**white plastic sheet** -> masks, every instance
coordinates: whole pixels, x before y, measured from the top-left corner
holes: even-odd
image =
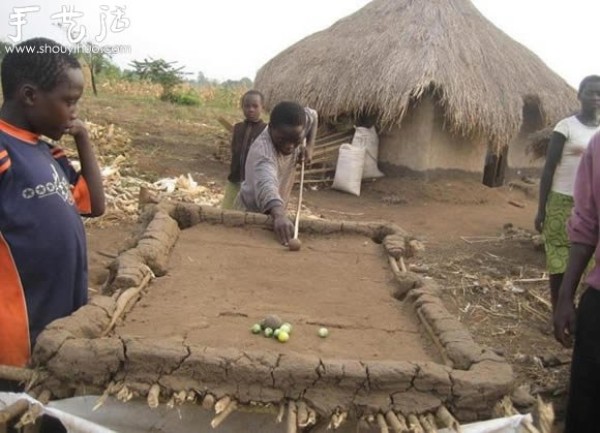
[[[207,433],[211,432],[226,433],[285,433],[286,429],[285,423],[276,425],[273,414],[235,412],[216,431],[209,426],[214,414],[190,404],[172,410],[163,405],[156,409],[150,409],[145,401],[141,400],[123,403],[110,398],[96,411],[92,410],[98,400],[99,396],[85,396],[51,402],[45,407],[43,412],[60,420],[70,433]],[[524,419],[531,421],[530,415],[518,415],[513,417],[491,420],[462,426],[463,433],[522,433],[526,431],[520,426]],[[22,398],[27,398],[34,404],[41,404],[25,394],[0,393],[0,409]],[[337,433],[355,433],[356,427],[347,422]],[[325,425],[322,430],[317,430],[316,433],[326,433]],[[437,433],[452,433],[445,429]]]

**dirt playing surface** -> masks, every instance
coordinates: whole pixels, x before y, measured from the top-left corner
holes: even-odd
[[[402,177],[364,181],[361,196],[356,197],[319,186],[306,188],[303,202],[313,214],[330,219],[391,222],[409,231],[426,244],[424,257],[413,259],[410,263],[427,270],[424,276],[433,278],[440,283],[447,308],[468,327],[475,340],[504,354],[515,370],[517,383],[531,384],[531,392],[553,401],[561,417],[569,366],[569,351],[561,349],[549,333],[550,312],[544,305],[531,297],[530,292],[548,301],[547,282],[521,283],[514,280],[540,278],[544,271],[543,252],[533,251],[530,243],[510,240],[469,245],[460,238],[471,236],[498,236],[507,222],[532,231],[537,203],[535,184],[525,191],[507,186],[493,189],[484,187],[478,179],[420,180]],[[83,105],[83,116],[99,123],[116,123],[133,136],[133,149],[128,157],[140,176],[154,180],[161,177],[191,173],[195,180],[224,185],[229,165],[213,159],[219,140],[230,139],[215,120],[219,114],[234,122],[242,115],[236,107],[230,110],[190,109],[120,94],[102,94],[97,98],[88,98]],[[254,252],[247,250],[240,256],[222,254],[222,247],[214,240],[212,251],[202,251],[211,261],[224,267],[202,272],[195,270],[189,274],[188,302],[176,307],[166,293],[154,290],[159,284],[174,287],[181,282],[167,283],[171,277],[155,282],[146,296],[167,301],[172,315],[186,318],[177,321],[203,324],[207,319],[194,316],[193,310],[202,308],[201,303],[205,301],[201,286],[211,273],[216,278],[231,278],[232,287],[224,289],[225,294],[248,285],[241,277],[234,280],[229,274],[238,273],[243,263],[251,263]],[[240,333],[229,335],[260,347],[293,348],[302,337],[296,333],[286,345],[250,335],[248,329],[255,319],[228,317],[230,321],[243,320]],[[118,239],[132,230],[119,222],[103,231],[88,230],[91,250],[94,245],[111,244],[106,239]],[[140,314],[140,320],[155,320],[163,323],[162,327],[152,326],[159,335],[170,335],[166,314],[138,306],[128,318]],[[105,273],[103,268],[108,261],[96,256],[96,260],[90,263],[92,273]],[[332,345],[337,330],[330,327],[331,339],[316,342]],[[219,343],[224,334],[204,331]],[[278,248],[268,233],[265,238],[270,248]],[[310,252],[306,239],[300,255]],[[344,275],[354,268],[346,265],[339,274]],[[513,292],[506,280],[525,293]],[[147,118],[159,118],[161,124],[148,123]],[[313,326],[307,335],[313,337],[318,326]],[[398,343],[390,338],[383,346]],[[524,311],[523,306],[528,306],[536,312]],[[176,250],[173,263],[181,257]],[[193,251],[200,251],[199,243]],[[359,340],[354,336],[352,345]]]
[[[420,330],[417,319],[410,305],[395,300],[391,295],[395,285],[382,247],[364,237],[346,235],[302,236],[302,251],[293,253],[275,243],[271,232],[263,229],[245,229],[201,224],[182,232],[173,252],[168,275],[154,281],[142,299],[117,331],[120,335],[162,338],[185,338],[188,344],[201,344],[211,347],[234,347],[240,350],[263,350],[309,354],[325,358],[371,360],[440,360],[433,346]],[[276,314],[294,326],[291,339],[285,344],[250,333],[250,327],[270,314]],[[317,332],[320,326],[328,327],[330,334],[326,339],[319,338]]]

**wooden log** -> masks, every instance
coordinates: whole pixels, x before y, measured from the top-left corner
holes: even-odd
[[[229,405],[232,400],[229,396],[224,396],[223,398],[219,399],[216,403],[214,407],[215,412],[217,415],[223,412]]]
[[[335,171],[335,167],[331,166],[333,167],[329,167],[314,169],[305,170],[305,175],[319,174],[324,173]]]
[[[227,417],[237,409],[237,402],[233,400],[234,401],[229,401],[229,402],[225,408],[211,421],[211,427],[214,429],[218,427]]]
[[[410,429],[412,433],[425,433],[425,432],[419,421],[419,420],[416,415],[412,414],[408,416],[408,424]]]
[[[448,356],[444,348],[439,340],[435,334],[435,333],[423,315],[420,309],[416,309],[417,316],[423,327],[431,339],[438,350],[443,361],[446,366],[453,367],[453,363]]]
[[[202,407],[206,410],[211,410],[214,408],[215,402],[215,398],[212,394],[208,393],[207,393],[204,398],[202,403]]]
[[[330,424],[333,430],[337,430],[346,420],[348,416],[348,413],[344,411],[345,412],[338,413],[334,413],[332,416]]]
[[[407,433],[408,430],[405,421],[403,425],[400,420],[396,414],[392,411],[391,410],[386,413],[386,420],[387,422],[391,427],[394,432],[395,433]]]
[[[98,410],[106,401],[109,396],[115,394],[120,391],[123,386],[124,386],[122,382],[115,383],[111,381],[103,393],[98,399],[96,403],[92,409],[94,411]]]
[[[386,421],[384,417],[381,413],[378,413],[376,417],[377,423],[380,433],[389,433],[389,430]]]
[[[125,385],[123,385],[116,395],[116,398],[120,401],[124,402],[125,403],[131,400],[134,396],[133,392]]]
[[[389,255],[388,256],[388,260],[391,268],[394,274],[398,276],[401,275],[401,271],[396,260],[393,256]]]
[[[307,406],[305,402],[304,401],[300,401],[297,405],[297,419],[298,427],[303,428],[307,426],[308,425],[309,415]]]
[[[346,131],[336,132],[332,134],[323,135],[316,138],[315,141],[315,145],[329,142],[340,139],[344,137],[351,137],[355,134],[353,130],[348,130]]]
[[[427,417],[422,415],[419,416],[419,421],[425,433],[436,433],[436,431],[435,426],[432,426]]]
[[[280,424],[281,423],[282,423],[285,413],[286,409],[286,406],[284,402],[281,402],[279,406],[279,410],[278,414],[276,418],[276,423]]]
[[[407,268],[404,261],[403,257],[400,257],[399,260],[400,265],[400,269],[401,269],[403,273],[405,273],[407,272]]]
[[[0,365],[0,379],[22,383],[29,382],[39,373],[32,369],[16,367],[4,365]]]
[[[309,427],[317,424],[317,415],[316,411],[309,407],[308,410],[308,417],[307,426],[305,427]]]
[[[159,405],[160,385],[158,384],[153,384],[150,388],[150,389],[147,396],[147,400],[148,406],[152,409],[156,409]]]
[[[152,271],[148,268],[147,272],[139,286],[130,288],[126,290],[118,297],[115,310],[109,324],[102,334],[102,337],[106,337],[115,325],[117,321],[127,310],[128,307],[132,300],[137,297],[142,290],[147,286],[151,279],[153,275]]]
[[[446,407],[442,405],[438,409],[436,413],[437,418],[439,423],[445,427],[458,433],[461,433],[461,428],[459,423],[449,411]]]
[[[438,425],[436,421],[435,415],[431,413],[426,414],[426,418],[429,422],[433,429],[437,431]]]
[[[37,399],[40,403],[44,405],[48,404],[52,395],[51,391],[47,389],[43,389],[40,393]]]
[[[405,417],[400,413],[396,413],[397,416],[400,423],[400,424],[404,430],[408,431],[409,429],[407,421]]]
[[[296,405],[293,401],[289,401],[288,403],[287,414],[287,430],[286,428],[287,433],[296,433],[297,431],[297,412]]]
[[[15,418],[20,417],[29,409],[30,402],[26,399],[19,399],[11,404],[0,411],[0,427],[5,425]]]

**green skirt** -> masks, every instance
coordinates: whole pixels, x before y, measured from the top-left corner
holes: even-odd
[[[234,203],[239,192],[240,192],[241,184],[239,183],[233,183],[228,181],[226,186],[223,200],[221,205],[221,209],[230,210],[234,209]]]
[[[570,243],[568,238],[566,226],[574,205],[573,197],[563,194],[551,191],[548,197],[546,208],[546,215],[543,226],[543,233],[545,240],[545,245],[547,268],[549,274],[563,274],[566,270],[569,254]]]

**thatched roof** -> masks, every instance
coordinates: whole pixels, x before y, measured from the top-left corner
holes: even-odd
[[[315,107],[323,116],[336,116],[342,113],[378,112],[381,126],[388,127],[400,123],[411,104],[425,94],[431,93],[438,99],[446,114],[446,127],[461,134],[482,136],[498,147],[506,145],[521,129],[524,100],[538,104],[544,125],[550,125],[577,108],[576,92],[529,50],[512,39],[488,21],[469,0],[375,0],[355,13],[337,22],[329,28],[305,38],[276,56],[259,70],[254,84],[265,94],[268,103],[291,99]]]

